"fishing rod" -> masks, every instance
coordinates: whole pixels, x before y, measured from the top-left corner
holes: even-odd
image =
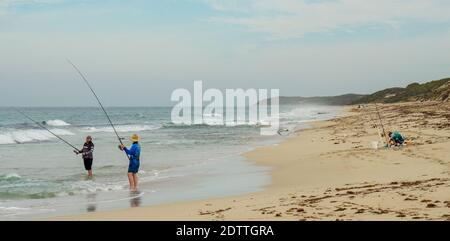
[[[17,112],[21,114],[28,119],[37,125],[41,128],[47,131],[57,138],[59,139],[72,148],[78,152],[80,152],[80,150],[70,143],[47,128],[40,123],[36,121],[29,116],[23,112],[16,108],[14,108]]]
[[[374,103],[375,107],[380,123],[381,127],[382,127],[383,135],[384,135],[386,140],[386,144],[389,145],[389,140],[387,135],[386,134],[386,133],[382,120],[378,107],[376,103]]]
[[[69,64],[75,69],[84,81],[89,88],[96,99],[99,105],[103,111],[111,126],[120,144],[123,145],[122,138],[119,136],[117,131],[110,117],[104,107],[99,98],[88,81],[84,75],[77,67],[77,66],[68,59],[66,59]],[[129,160],[129,157],[126,153],[126,155]]]
[[[370,109],[367,110],[368,114],[368,115],[370,119],[370,123],[372,123],[373,127],[377,129],[377,132],[381,142],[382,143],[384,142],[383,137],[383,135],[380,130],[379,125],[375,119],[373,117],[373,111]],[[368,108],[370,108],[369,104],[367,107]],[[367,108],[365,107],[364,107],[365,109]]]

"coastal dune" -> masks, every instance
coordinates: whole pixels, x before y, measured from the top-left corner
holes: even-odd
[[[397,130],[407,137],[408,143],[405,147],[388,149],[381,146],[376,150],[373,145],[381,141],[379,120],[371,106],[347,106],[345,116],[327,121],[313,122],[311,128],[302,130],[278,145],[259,148],[244,155],[250,162],[270,167],[271,183],[263,191],[240,196],[135,208],[70,216],[50,218],[53,220],[450,220],[450,159],[448,152],[450,145],[450,102],[411,102],[398,104],[387,104],[378,106],[386,131]]]

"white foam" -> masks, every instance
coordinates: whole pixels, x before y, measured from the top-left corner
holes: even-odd
[[[0,134],[0,144],[12,144],[16,143],[14,139],[11,136],[7,135]]]
[[[124,189],[124,185],[120,184],[104,184],[91,181],[80,181],[72,184],[72,188],[70,189],[78,190],[77,193],[92,193],[102,191],[113,191],[122,190]]]
[[[57,126],[55,127],[62,126],[70,126],[71,124],[64,122],[66,121],[56,119],[54,120],[50,120],[46,121],[46,124],[50,126]]]
[[[0,216],[5,217],[11,217],[23,215],[33,214],[46,213],[55,211],[55,209],[39,209],[20,207],[13,207],[15,206],[8,207],[4,207],[0,206]]]
[[[0,144],[7,144],[24,143],[42,141],[46,141],[55,138],[52,134],[45,130],[35,129],[29,129],[27,130],[20,130],[8,131],[0,134]],[[61,136],[68,135],[76,135],[68,130],[58,129],[52,129],[51,131],[56,134]]]
[[[13,207],[0,207],[0,210],[11,211],[17,211],[26,210],[30,210],[30,208]]]
[[[313,119],[317,117],[318,108],[308,107],[301,107],[299,108],[295,108],[288,112],[282,113],[280,113],[280,117],[283,118],[294,118],[309,119]]]
[[[204,124],[212,126],[217,125],[224,125],[224,119],[220,116],[206,116],[206,114],[203,118],[203,122]]]
[[[323,120],[333,118],[338,112],[340,110],[339,107],[329,106],[300,106],[302,107],[295,108],[287,112],[280,113],[280,119],[282,123],[287,124],[302,123],[309,122],[317,120]]]
[[[115,127],[118,133],[119,132],[137,132],[144,131],[155,130],[160,128],[160,126],[148,125],[119,125]],[[87,127],[82,130],[82,131],[91,133],[96,132],[104,132],[109,133],[114,132],[113,128],[111,127]]]
[[[5,174],[5,179],[20,179],[21,177],[19,174],[15,173],[11,173],[6,175]]]

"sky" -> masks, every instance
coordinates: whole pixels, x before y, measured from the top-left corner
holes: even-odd
[[[205,88],[250,88],[279,89],[282,96],[320,96],[350,93],[367,93],[393,86],[404,86],[413,82],[423,82],[450,76],[450,1],[445,0],[193,0],[14,0],[0,0],[0,106],[95,106],[96,102],[78,75],[66,61],[67,57],[83,71],[106,106],[166,106],[176,104],[169,100],[173,90],[179,88],[193,89],[194,80],[202,80]]]

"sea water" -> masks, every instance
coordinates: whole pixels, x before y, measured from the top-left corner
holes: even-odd
[[[129,145],[128,137],[135,133],[141,135],[141,166],[139,174],[140,187],[138,192],[130,192],[128,188],[127,171],[128,161],[125,155],[119,151],[117,138],[100,108],[20,108],[55,133],[81,149],[86,135],[92,135],[95,146],[93,170],[94,179],[86,179],[86,175],[81,157],[74,154],[70,148],[52,135],[26,119],[12,108],[0,108],[0,220],[17,220],[109,210],[144,205],[149,205],[241,194],[259,191],[270,183],[269,167],[255,165],[246,161],[240,154],[259,146],[275,144],[293,133],[295,129],[304,127],[308,121],[332,118],[339,113],[340,108],[325,106],[280,106],[280,115],[281,135],[268,137],[260,135],[260,126],[256,124],[235,126],[211,125],[175,125],[170,121],[171,107],[126,107],[106,108],[120,136],[126,138],[124,142]]]

